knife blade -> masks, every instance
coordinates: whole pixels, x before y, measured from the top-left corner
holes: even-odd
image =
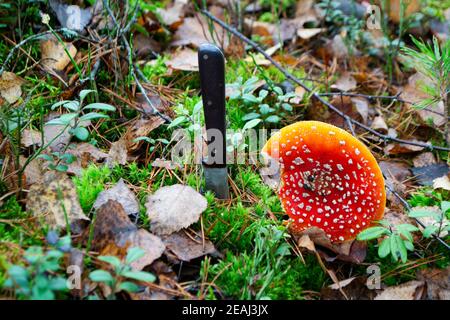
[[[211,44],[204,44],[199,47],[198,56],[201,90],[207,135],[208,156],[203,160],[203,164],[206,186],[207,189],[213,191],[218,199],[225,199],[229,198],[228,177],[226,162],[226,130],[225,89],[225,61],[224,56],[220,49],[216,46]]]

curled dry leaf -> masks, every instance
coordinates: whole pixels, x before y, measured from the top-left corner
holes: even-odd
[[[147,214],[151,222],[151,231],[159,235],[167,235],[185,228],[198,221],[202,212],[206,209],[207,205],[206,198],[190,187],[179,184],[170,186],[162,187],[153,194],[149,196],[145,205],[147,209]]]
[[[349,72],[345,72],[340,78],[339,77],[335,84],[332,85],[331,88],[337,89],[344,92],[352,90],[356,88],[357,86],[357,82]]]
[[[72,181],[65,174],[52,172],[48,172],[44,177],[43,183],[35,184],[31,186],[27,199],[27,210],[33,213],[33,215],[44,218],[47,224],[53,227],[66,228],[66,215],[70,224],[78,220],[90,220],[84,214],[80,205],[76,189]]]
[[[173,54],[172,54],[170,59],[166,61],[167,66],[175,70],[190,71],[198,71],[199,67],[198,66],[198,61],[197,52],[193,50],[188,48],[184,48],[184,49],[177,51]]]
[[[433,153],[431,152],[425,152],[413,158],[413,163],[414,167],[422,167],[435,164],[437,163],[436,159]]]
[[[30,129],[24,129],[21,135],[21,143],[23,147],[27,148],[33,146],[41,146],[42,142],[42,137],[40,132],[36,130]]]
[[[413,280],[402,284],[397,286],[387,287],[374,298],[374,300],[420,300],[424,297],[425,289],[424,282],[422,281]]]
[[[139,119],[132,123],[132,124],[127,130],[123,138],[122,139],[126,141],[126,149],[127,153],[132,153],[140,149],[144,141],[136,141],[136,139],[142,137],[146,137],[154,130],[164,123],[164,121],[161,117],[157,116],[152,116],[147,119]]]
[[[70,144],[67,149],[66,153],[74,155],[76,158],[74,162],[68,164],[68,168],[67,172],[72,174],[79,175],[82,173],[82,169],[87,167],[89,164],[94,163],[100,162],[107,158],[108,154],[105,153],[93,145],[89,143],[81,142],[83,143]]]
[[[396,143],[391,143],[387,145],[384,149],[385,154],[388,155],[395,155],[400,154],[411,153],[421,151],[425,148],[423,147],[414,145],[399,143],[394,142]],[[418,143],[425,143],[425,142],[417,140],[418,139],[411,139],[410,141]]]
[[[133,263],[132,266],[135,270],[141,270],[146,266],[150,264],[161,256],[164,251],[165,247],[160,238],[150,233],[143,229],[139,229],[131,221],[120,203],[114,200],[109,200],[99,207],[96,212],[96,218],[94,223],[92,239],[92,249],[104,254],[107,248],[110,252],[113,247],[124,248],[139,247],[145,251],[145,255],[141,258]],[[89,237],[89,229],[83,237],[87,240]]]
[[[383,117],[382,116],[378,116],[374,118],[371,125],[371,128],[385,134],[388,132],[388,127]]]
[[[433,189],[439,189],[450,190],[450,180],[448,175],[444,175],[444,176],[437,178],[433,180]]]
[[[21,86],[25,81],[20,77],[11,72],[4,71],[0,77],[0,95],[10,104],[14,103],[21,97],[22,93]]]
[[[61,71],[72,61],[68,55],[65,51],[65,48],[72,58],[76,55],[77,51],[76,47],[71,43],[64,42],[64,44],[60,43],[54,36],[50,36],[45,39],[41,40],[40,46],[41,48],[41,63],[43,67],[52,70]]]
[[[185,231],[181,230],[170,235],[162,237],[162,239],[166,247],[166,249],[176,256],[176,258],[182,261],[188,262],[194,259],[207,255],[212,255],[216,256],[219,255],[212,242],[207,239],[203,239],[197,235],[192,236],[188,236]]]
[[[121,178],[118,183],[113,187],[100,193],[95,201],[93,206],[95,209],[99,208],[109,200],[114,200],[120,203],[127,214],[135,216],[139,213],[139,203],[135,195],[128,187]]]
[[[183,19],[184,15],[185,8],[187,1],[181,0],[175,0],[173,4],[169,7],[164,9],[162,8],[158,8],[157,7],[156,12],[160,21],[165,25],[170,27],[173,29],[181,23]]]

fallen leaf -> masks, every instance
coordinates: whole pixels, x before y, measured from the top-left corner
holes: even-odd
[[[425,152],[413,158],[413,166],[416,167],[423,167],[435,164],[437,163],[436,159],[433,153],[431,152]]]
[[[442,225],[432,217],[423,217],[415,218],[423,224],[423,226],[419,224],[418,225],[419,229],[422,230],[427,227],[433,225],[439,228],[439,226],[445,228],[446,225],[450,225],[448,219],[444,215]],[[430,212],[432,212],[438,216],[442,214],[441,209],[437,206],[417,206],[419,207],[414,207],[413,210],[422,210]],[[443,238],[447,236],[449,232],[445,230],[441,230],[439,237]]]
[[[76,55],[77,51],[76,47],[71,43],[64,42],[63,44],[58,41],[54,36],[50,36],[45,39],[41,40],[40,44],[41,52],[41,63],[43,67],[48,69],[57,71],[61,71],[71,62],[70,58],[65,51],[65,47],[72,58]]]
[[[104,255],[115,248],[124,248],[139,247],[145,251],[145,255],[131,265],[135,270],[141,270],[146,266],[150,264],[161,256],[165,249],[165,247],[160,238],[147,232],[146,230],[137,228],[131,221],[120,203],[114,200],[109,200],[96,210],[96,216],[93,228],[92,237],[92,250],[100,252]],[[89,229],[83,237],[87,240],[89,237]]]
[[[400,143],[394,142],[396,143],[391,143],[387,145],[384,149],[384,153],[387,155],[394,155],[407,153],[411,153],[421,151],[425,148],[424,147],[408,144]],[[412,139],[409,141],[419,143],[425,143],[425,142],[417,140],[418,139]]]
[[[42,138],[41,132],[31,129],[24,129],[21,135],[21,143],[23,147],[27,148],[33,146],[41,146]]]
[[[358,113],[359,113],[364,123],[368,123],[367,122],[369,115],[369,105],[368,100],[364,98],[354,97],[350,99],[351,100]]]
[[[331,85],[331,88],[338,89],[338,90],[346,92],[354,89],[358,86],[356,81],[350,73],[347,72],[342,75],[338,79],[335,83],[336,84]]]
[[[393,286],[385,288],[381,293],[378,293],[374,300],[421,300],[424,294],[425,290],[424,282],[422,281],[413,280],[399,285],[397,286]]]
[[[432,186],[434,180],[448,174],[450,172],[450,168],[447,164],[443,163],[438,163],[436,164],[430,165],[422,167],[412,168],[411,170],[417,181],[420,185],[428,186]]]
[[[437,178],[433,180],[433,189],[439,189],[450,190],[450,180],[448,175],[444,175],[444,176]]]
[[[212,255],[216,256],[219,255],[213,244],[210,240],[206,239],[202,240],[202,238],[196,235],[190,237],[182,230],[161,238],[166,247],[166,250],[168,250],[173,254],[180,260],[183,261],[188,262],[194,259],[207,255]]]
[[[132,153],[138,151],[145,142],[140,140],[136,142],[136,139],[142,137],[146,137],[154,130],[160,126],[164,123],[164,119],[158,116],[153,116],[143,119],[139,119],[133,122],[128,128],[125,134],[122,139],[126,142],[126,147],[127,153]]]
[[[108,154],[105,153],[93,145],[89,143],[81,142],[83,143],[73,143],[68,146],[66,153],[74,155],[76,158],[74,162],[68,164],[68,168],[67,172],[72,174],[79,175],[82,173],[82,169],[88,167],[92,163],[97,163],[102,161],[107,158]]]
[[[112,143],[111,146],[108,156],[106,160],[106,163],[109,168],[113,168],[116,165],[125,165],[127,162],[128,151],[127,150],[127,143],[125,139],[120,139],[117,141]]]
[[[374,118],[371,125],[371,128],[385,134],[388,132],[388,127],[383,117],[382,116],[378,116]]]
[[[44,140],[45,144],[50,143],[49,148],[55,152],[64,150],[69,143],[71,138],[71,136],[69,132],[69,128],[64,125],[44,125]]]
[[[104,204],[109,200],[114,200],[120,203],[127,214],[128,215],[136,216],[139,212],[139,203],[135,195],[129,188],[121,178],[117,184],[113,187],[100,193],[92,206],[96,209],[100,208]]]
[[[178,51],[171,55],[170,59],[166,61],[166,65],[171,68],[175,70],[190,71],[199,71],[198,62],[198,57],[197,52],[193,50],[188,48],[183,49]]]
[[[321,294],[321,299],[326,300],[342,300],[346,299],[351,300],[371,300],[376,296],[376,291],[368,288],[367,285],[367,278],[363,276],[359,277],[352,277],[348,279],[343,280],[333,284],[327,287],[322,288],[320,292]],[[343,295],[341,291],[344,292],[346,296]]]
[[[297,36],[298,36],[302,39],[306,40],[311,38],[324,31],[324,29],[322,28],[303,28],[297,30]]]
[[[44,171],[43,164],[43,160],[42,160],[38,158],[34,158],[25,168],[24,173],[26,184],[26,186],[30,186],[36,183],[42,183],[43,181]],[[19,161],[22,168],[27,160],[28,159],[21,155],[19,159]]]
[[[380,161],[379,164],[381,170],[385,177],[385,182],[387,186],[395,191],[401,195],[404,195],[407,186],[403,183],[407,180],[412,176],[409,166],[405,163],[393,161]],[[390,202],[400,204],[399,201],[391,191],[387,188],[387,197]]]
[[[403,89],[400,97],[406,101],[411,102],[411,104],[406,102],[406,105],[418,114],[425,123],[428,123],[428,120],[431,119],[433,124],[438,127],[444,125],[447,121],[446,117],[443,116],[444,112],[444,104],[442,101],[438,103],[433,104],[429,106],[425,109],[419,109],[413,105],[421,102],[431,97],[424,91],[424,86],[428,86],[432,85],[432,80],[425,76],[417,72],[408,78],[408,83]]]
[[[175,0],[174,3],[166,8],[158,8],[156,9],[156,13],[161,23],[172,28],[174,28],[176,24],[177,25],[183,20],[186,3],[186,1],[180,0]]]
[[[62,27],[73,30],[78,31],[83,31],[90,21],[92,17],[91,8],[81,8],[76,5],[68,5],[56,0],[50,0],[49,3],[50,6],[55,13],[58,20]]]
[[[145,205],[147,209],[147,214],[150,220],[151,225],[150,227],[151,231],[159,235],[167,235],[185,228],[198,221],[202,212],[206,209],[207,205],[206,199],[191,187],[183,185],[177,184],[170,186],[162,187],[153,194],[149,196]]]
[[[43,183],[31,185],[27,199],[27,210],[33,213],[34,216],[45,218],[46,223],[53,227],[66,228],[66,214],[69,224],[78,220],[90,220],[84,214],[80,205],[76,189],[72,181],[65,174],[52,172],[49,172],[43,176]]]
[[[181,168],[180,164],[169,160],[165,160],[158,158],[154,160],[151,165],[154,167],[158,167],[167,169],[168,170],[173,170]]]
[[[430,300],[450,300],[450,267],[443,269],[429,269],[419,270],[417,276],[418,276],[418,280],[425,281],[427,288],[427,298]]]
[[[199,47],[202,43],[214,43],[218,40],[221,47],[226,50],[228,46],[229,41],[226,32],[222,27],[215,23],[214,24],[214,39],[210,32],[209,25],[204,17],[198,14],[193,17],[185,18],[183,22],[177,30],[170,45],[175,47],[182,46],[191,45],[195,47]]]
[[[10,104],[14,103],[21,97],[22,93],[21,86],[25,81],[20,77],[11,72],[4,71],[0,77],[0,95]]]
[[[390,1],[389,2],[389,16],[392,21],[396,23],[400,23],[401,19],[404,19],[409,17],[415,13],[420,11],[421,6],[420,5],[420,0],[411,0],[407,1],[397,0],[392,0]],[[401,9],[402,1],[405,6],[405,10],[402,16],[401,15],[402,10]],[[377,1],[378,4],[380,0]]]

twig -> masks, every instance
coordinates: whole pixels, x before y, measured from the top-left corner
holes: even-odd
[[[134,80],[139,90],[142,94],[144,98],[151,108],[153,113],[157,115],[167,122],[170,123],[172,120],[168,117],[160,112],[154,105],[147,95],[147,93],[145,89],[140,82],[136,73],[137,67],[136,65],[132,63],[132,57],[133,55],[132,50],[124,34],[120,32],[121,28],[116,19],[112,10],[109,5],[108,0],[103,0],[103,4],[116,27],[119,31],[118,33],[120,36],[122,42],[126,49],[128,56],[128,60],[131,64],[130,65],[130,73]],[[139,9],[137,7],[136,11]]]
[[[450,151],[450,148],[438,146],[436,146],[430,143],[424,143],[400,139],[383,134],[356,120],[352,118],[324,99],[317,93],[308,87],[297,78],[289,72],[263,50],[260,45],[248,38],[231,26],[214,16],[205,9],[201,9],[202,14],[215,22],[232,34],[252,47],[261,54],[277,68],[288,79],[292,81],[307,91],[315,99],[336,113],[345,120],[369,132],[383,140],[387,141],[391,141],[404,144],[413,145],[433,150]]]

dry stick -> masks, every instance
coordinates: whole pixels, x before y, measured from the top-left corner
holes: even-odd
[[[345,120],[369,132],[383,140],[388,141],[417,146],[433,150],[450,151],[450,148],[438,146],[436,146],[430,143],[423,143],[412,141],[395,138],[388,135],[382,134],[375,130],[352,118],[324,99],[318,94],[301,82],[300,80],[290,73],[270,56],[260,47],[260,45],[248,38],[234,28],[211,14],[207,10],[203,9],[200,11],[207,17],[215,22],[238,38],[251,46],[269,61],[288,79],[292,81],[307,91],[315,99],[336,113]]]
[[[108,0],[103,0],[103,4],[112,20],[118,30],[121,39],[127,51],[129,63],[130,63],[130,72],[139,90],[142,94],[146,101],[152,109],[153,113],[157,115],[167,122],[170,123],[172,120],[157,110],[157,109],[153,104],[147,95],[145,88],[143,87],[136,74],[137,67],[132,62],[132,58],[133,54],[130,46],[124,34],[120,31],[121,29],[109,5]],[[136,12],[138,11],[138,7],[135,11]],[[139,74],[142,74],[139,72],[138,70]]]
[[[240,39],[253,47],[267,59],[289,79],[296,83],[310,93],[316,99],[345,119],[353,135],[355,135],[353,128],[353,124],[354,124],[368,131],[385,140],[390,140],[395,142],[419,146],[431,149],[447,151],[450,151],[450,149],[429,144],[418,143],[410,141],[398,139],[382,134],[353,119],[328,102],[322,99],[319,94],[314,92],[295,77],[269,56],[258,44],[244,36],[244,35],[232,27],[212,15],[207,10],[203,9],[200,11],[206,16],[217,23],[222,27],[236,36]],[[408,202],[404,199],[394,190],[390,186],[386,185],[389,191],[393,193],[401,202],[404,207],[409,211],[412,209]],[[436,235],[432,236],[448,249],[450,250],[450,246],[443,239]],[[420,220],[415,219],[420,226],[424,228],[424,224]]]
[[[334,96],[339,95],[351,97],[360,97],[365,98],[369,100],[378,99],[383,99],[396,101],[413,105],[413,106],[417,106],[418,105],[410,101],[400,98],[401,92],[393,96],[371,95],[356,93],[334,92],[329,92],[327,93],[318,93],[319,96]],[[426,108],[420,108],[422,109],[443,117],[446,117],[446,115],[437,111],[433,110],[428,107],[424,107]],[[447,116],[448,119],[450,119],[450,116]]]

